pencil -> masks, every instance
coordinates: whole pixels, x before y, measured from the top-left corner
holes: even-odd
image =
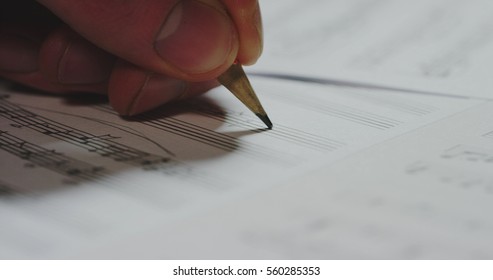
[[[251,85],[240,63],[234,63],[228,70],[218,77],[218,81],[232,93],[250,110],[269,128],[267,129],[272,129],[273,125],[262,106]]]

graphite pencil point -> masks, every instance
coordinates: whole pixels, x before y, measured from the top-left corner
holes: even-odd
[[[270,131],[273,127],[273,125],[268,116],[266,115],[258,114],[257,112],[256,116],[264,122],[264,123],[268,128]]]
[[[266,124],[269,129],[272,129],[273,125],[272,124],[256,95],[243,69],[239,63],[234,63],[228,70],[218,77],[218,81],[224,86],[232,93],[250,110],[254,113]]]

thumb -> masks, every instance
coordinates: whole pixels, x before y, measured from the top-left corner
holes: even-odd
[[[72,28],[94,44],[119,57],[143,68],[155,72],[190,81],[200,81],[212,79],[223,73],[232,63],[236,58],[239,46],[238,35],[234,24],[223,5],[218,0],[151,0],[129,1],[120,0],[102,1],[78,0],[38,0]]]

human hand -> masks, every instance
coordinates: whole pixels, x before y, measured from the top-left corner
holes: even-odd
[[[108,94],[110,103],[117,112],[124,115],[134,115],[171,101],[197,95],[217,85],[215,78],[221,74],[237,59],[244,65],[254,64],[262,50],[262,30],[258,0],[105,0],[101,1],[81,0],[5,0],[0,11],[0,76],[36,88],[53,93],[86,92]]]

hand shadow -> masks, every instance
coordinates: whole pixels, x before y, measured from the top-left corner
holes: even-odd
[[[210,160],[214,158],[226,156],[228,154],[242,149],[242,143],[240,138],[265,131],[268,129],[249,129],[249,126],[244,126],[245,130],[226,132],[220,132],[218,129],[226,124],[230,125],[226,111],[213,100],[204,96],[191,100],[173,103],[164,105],[149,112],[132,117],[122,117],[125,121],[136,122],[161,130],[181,138],[181,141],[174,143],[168,143],[169,146],[177,146],[175,144],[180,144],[175,149],[171,148],[179,158],[188,161]],[[236,125],[241,127],[241,124],[235,123]]]
[[[32,138],[22,140],[42,148],[44,144],[50,142],[51,148],[56,141],[63,145],[74,145],[87,151],[78,156],[68,155],[62,160],[77,162],[86,169],[68,169],[65,162],[52,162],[50,166],[45,166],[41,163],[14,153],[10,156],[17,156],[20,163],[19,168],[24,164],[31,165],[24,171],[46,169],[62,175],[65,179],[59,182],[49,176],[37,182],[28,189],[21,185],[17,191],[9,191],[14,184],[5,183],[0,193],[9,196],[13,193],[24,192],[42,193],[62,188],[75,187],[83,182],[98,181],[101,177],[110,177],[114,174],[122,173],[128,170],[143,169],[149,171],[164,170],[170,166],[181,164],[188,164],[195,161],[204,161],[227,156],[232,153],[246,150],[239,138],[265,131],[267,129],[248,129],[225,133],[217,130],[227,122],[226,111],[209,98],[203,97],[187,102],[180,102],[163,106],[150,112],[133,117],[117,117],[115,112],[110,109],[104,96],[83,94],[58,96],[65,100],[65,105],[70,106],[69,112],[52,108],[45,114],[41,107],[36,105],[24,107],[7,97],[1,100],[18,109],[2,112],[10,122],[23,121],[27,118],[35,123],[10,128],[8,133],[15,135],[21,130],[28,131]],[[91,106],[105,108],[116,117],[101,120],[81,112],[80,108],[85,108]],[[172,153],[155,153],[141,147],[149,147],[151,142],[163,147]],[[94,174],[90,173],[92,166],[97,167],[110,160],[117,161],[116,167],[100,169],[96,168]],[[44,160],[65,155],[57,151],[45,150]],[[22,89],[22,93],[13,92],[13,94],[35,95],[38,99],[41,92]],[[161,138],[150,134],[148,127],[159,130],[161,137],[163,132],[170,137]],[[130,145],[120,139],[133,137],[135,144]],[[119,153],[131,154],[135,157],[122,157]],[[48,128],[52,130],[55,126],[61,131],[47,132]],[[27,150],[22,152],[24,155],[32,152]],[[87,160],[94,157],[94,163]],[[42,141],[36,142],[41,135]],[[101,148],[93,148],[96,144]]]

